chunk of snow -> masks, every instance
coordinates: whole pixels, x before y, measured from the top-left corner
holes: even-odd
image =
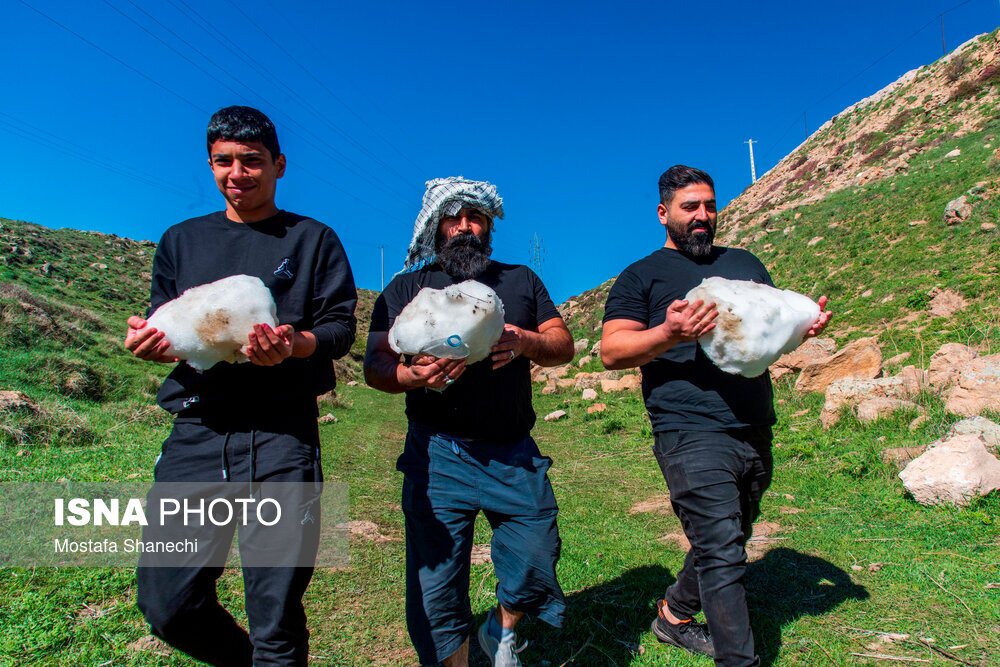
[[[697,340],[707,356],[723,371],[748,377],[757,377],[782,355],[798,347],[820,313],[819,306],[809,298],[793,291],[778,289],[759,283],[710,277],[688,292],[685,299],[692,302],[698,299],[716,303],[719,313],[715,328]]]
[[[254,324],[267,324],[273,327],[278,326],[275,303],[269,290],[259,278],[246,275],[235,275],[188,289],[175,299],[160,306],[148,321],[148,325],[164,332],[170,344],[167,354],[180,358],[199,371],[206,370],[221,361],[237,363],[248,361],[244,351]]]
[[[396,318],[389,334],[389,344],[394,351],[407,355],[428,354],[436,357],[456,359],[465,358],[470,365],[487,357],[491,348],[502,334],[504,323],[504,308],[499,296],[488,286],[471,279],[442,289],[423,288],[410,303],[406,305]]]

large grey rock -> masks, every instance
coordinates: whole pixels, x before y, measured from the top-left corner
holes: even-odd
[[[960,343],[950,343],[942,345],[931,357],[928,370],[928,380],[931,387],[940,391],[954,383],[961,369],[970,361],[978,356],[976,350]]]
[[[870,379],[878,377],[882,371],[882,354],[875,338],[862,338],[851,343],[830,357],[807,365],[803,368],[795,385],[796,390],[801,393],[826,390],[829,385],[836,380],[849,377]]]
[[[899,475],[906,489],[918,503],[927,505],[948,504],[964,506],[974,497],[983,496],[1000,489],[1000,461],[986,451],[983,439],[978,435],[964,434],[940,441],[910,463]]]
[[[851,378],[842,378],[833,382],[827,387],[824,404],[820,417],[822,425],[826,428],[830,428],[839,419],[841,408],[846,407],[853,407],[866,400],[877,398],[904,399],[912,396],[911,386],[901,377],[890,377],[873,379]]]
[[[970,361],[959,370],[955,382],[949,390],[945,398],[945,408],[955,414],[966,416],[978,415],[985,410],[1000,411],[1000,354],[983,357],[978,357]]]
[[[972,213],[972,205],[968,202],[968,196],[964,195],[949,202],[945,208],[943,217],[946,224],[952,226],[959,224],[970,217]]]
[[[1000,453],[1000,425],[982,416],[976,416],[964,419],[954,424],[949,431],[948,436],[970,434],[981,436],[987,449],[995,455]]]
[[[776,380],[789,373],[801,371],[807,365],[821,361],[828,358],[836,352],[836,343],[833,338],[824,337],[808,338],[795,350],[782,356],[769,367],[772,378]]]

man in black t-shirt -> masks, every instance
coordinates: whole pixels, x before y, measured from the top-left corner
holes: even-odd
[[[493,220],[503,216],[502,201],[492,184],[458,178],[429,180],[403,273],[392,280],[375,303],[365,362],[365,377],[370,386],[391,393],[406,392],[407,438],[396,468],[404,474],[402,502],[406,526],[406,620],[421,664],[454,667],[468,665],[468,638],[474,626],[468,592],[474,521],[482,510],[493,528],[491,555],[498,581],[497,606],[478,630],[478,642],[495,667],[520,665],[514,627],[525,614],[536,615],[557,628],[561,624],[566,604],[554,572],[560,549],[555,499],[546,473],[552,460],[541,455],[529,432],[536,421],[531,402],[530,361],[549,367],[572,359],[573,340],[540,279],[527,267],[490,260]],[[505,314],[504,332],[488,358],[476,363],[420,356],[406,363],[389,346],[388,333],[400,311],[425,287],[440,289],[472,278],[492,288],[502,300]]]
[[[344,249],[332,229],[312,219],[279,210],[275,203],[276,183],[286,168],[273,123],[257,109],[237,106],[222,109],[211,117],[207,137],[209,164],[226,204],[224,211],[181,222],[167,230],[157,248],[152,271],[150,314],[189,288],[241,273],[261,278],[276,301],[278,326],[255,325],[246,342],[247,364],[220,363],[201,373],[182,362],[173,369],[157,395],[158,404],[174,416],[174,426],[153,469],[155,482],[150,497],[178,488],[173,483],[198,483],[197,490],[226,496],[254,488],[257,483],[285,482],[297,492],[294,522],[311,527],[293,530],[290,540],[281,544],[281,562],[314,563],[317,549],[318,490],[321,481],[316,396],[334,387],[333,360],[348,353],[355,336],[356,289]],[[243,567],[249,635],[218,602],[215,585],[224,567],[201,561],[190,567],[158,567],[144,555],[137,572],[139,606],[155,635],[199,660],[214,665],[305,665],[308,661],[308,632],[302,598],[313,572],[313,567]],[[165,334],[147,325],[145,318],[129,317],[125,346],[139,359],[173,364]],[[233,530],[211,530],[198,532],[200,553],[228,554]],[[243,558],[253,549],[274,546],[254,537],[259,526],[240,526],[240,551]],[[161,535],[144,531],[144,540]]]
[[[771,427],[775,421],[770,380],[767,372],[753,379],[724,373],[709,360],[695,341],[713,328],[718,313],[714,303],[683,300],[688,291],[710,276],[772,284],[768,271],[756,257],[744,250],[713,245],[717,215],[713,180],[703,171],[680,165],[669,168],[660,178],[658,215],[667,232],[666,245],[624,269],[611,290],[606,303],[601,347],[602,361],[608,369],[641,367],[643,394],[655,436],[654,453],[667,482],[673,507],[692,546],[676,579],[659,602],[652,629],[658,640],[714,657],[718,666],[739,667],[758,664],[745,600],[746,542],[772,474]],[[821,314],[807,335],[816,336],[830,320],[825,297],[820,297]],[[691,620],[703,609],[708,627]]]

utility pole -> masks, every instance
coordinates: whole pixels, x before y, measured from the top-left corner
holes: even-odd
[[[756,175],[754,157],[753,148],[753,144],[757,142],[751,138],[747,141],[743,142],[749,145],[750,166],[751,170],[752,182],[755,183],[757,179]]]
[[[529,266],[539,277],[543,277],[544,250],[540,236],[536,233],[533,234],[530,244],[529,255]]]
[[[940,16],[941,35],[942,49],[943,55],[947,55],[947,50],[946,46],[945,33],[944,16],[943,12]]]
[[[380,246],[380,254],[381,276],[381,290],[379,291],[384,291],[385,284],[384,277],[384,246]]]

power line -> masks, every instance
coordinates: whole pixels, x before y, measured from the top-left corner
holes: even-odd
[[[294,119],[290,114],[282,113],[289,122],[303,129],[329,148],[332,157],[347,169],[365,178],[372,184],[399,198],[401,202],[406,202],[400,193],[363,169],[335,147]],[[168,43],[113,5],[107,0],[103,0],[106,4],[124,17],[210,78],[224,87],[240,99],[247,99],[244,95],[214,75],[181,51]],[[183,44],[189,48],[208,62],[213,62],[213,59],[130,0],[125,0]],[[249,91],[274,108],[279,108],[273,102],[250,87],[246,86]],[[216,63],[216,68],[235,81],[242,83],[238,77]],[[287,128],[288,132],[305,140],[310,141],[292,128]]]
[[[310,110],[335,131],[352,143],[367,151],[364,147],[342,130],[331,122],[306,100],[272,73],[238,45],[227,37],[183,0],[176,0],[187,9],[179,8],[174,0],[170,0],[171,4],[189,19],[193,16],[198,19],[198,26],[213,38],[223,40],[234,50],[239,52],[252,69],[275,86],[286,90],[290,95],[299,99],[302,106]],[[401,203],[407,203],[408,199],[404,194],[394,188],[377,176],[369,172],[327,141],[301,124],[289,114],[285,114],[287,119],[315,137],[332,151],[354,166],[357,173],[366,177],[372,183],[399,199]],[[373,159],[381,163],[379,159],[372,154]],[[276,105],[269,103],[276,109]]]
[[[341,98],[279,42],[272,37],[270,33],[261,28],[250,16],[246,14],[240,6],[232,0],[228,0],[229,4],[274,45],[328,94],[333,99],[355,117],[377,137],[420,172],[426,171],[423,167],[415,162],[384,136],[361,115],[355,111]],[[388,168],[393,169],[388,164]]]

